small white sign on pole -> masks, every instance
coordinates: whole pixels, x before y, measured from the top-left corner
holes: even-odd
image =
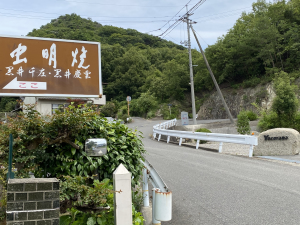
[[[181,112],[181,120],[183,127],[185,125],[189,125],[188,112]]]

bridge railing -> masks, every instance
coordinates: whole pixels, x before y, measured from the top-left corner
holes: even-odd
[[[192,139],[197,140],[196,149],[200,148],[199,147],[200,140],[219,142],[220,142],[219,149],[220,154],[222,151],[223,142],[230,143],[242,144],[246,145],[250,145],[249,153],[249,157],[253,157],[253,147],[257,145],[258,141],[257,137],[250,135],[225,134],[217,133],[192,132],[190,131],[166,130],[169,128],[176,125],[177,119],[172,119],[174,120],[167,121],[163,123],[159,124],[153,126],[153,136],[155,140],[157,134],[158,136],[158,140],[159,142],[161,138],[161,134],[167,136],[167,143],[169,143],[170,139],[170,137],[176,137],[180,139],[179,142],[179,146],[181,146],[183,138],[184,139]]]

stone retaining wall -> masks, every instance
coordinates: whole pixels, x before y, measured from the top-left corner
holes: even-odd
[[[29,179],[11,179],[8,181],[7,196],[7,225],[59,225],[59,210],[60,206],[59,197],[59,181],[55,178],[31,178]]]

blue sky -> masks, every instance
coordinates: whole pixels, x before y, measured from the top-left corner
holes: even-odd
[[[85,18],[89,18],[104,25],[110,25],[118,27],[135,29],[143,33],[148,33],[157,36],[161,34],[181,16],[186,13],[186,6],[187,2],[189,10],[200,1],[198,0],[161,0],[157,1],[149,0],[129,0],[125,1],[117,0],[113,1],[93,0],[0,0],[0,34],[16,36],[25,35],[34,29],[37,29],[61,15],[75,13]],[[252,4],[255,0],[205,0],[194,13],[190,18],[198,23],[194,27],[204,48],[215,43],[219,37],[225,34],[232,27],[243,11],[250,12],[252,8]],[[187,31],[186,24],[181,23],[173,30],[163,38],[179,44],[187,38]],[[196,43],[192,36],[192,47],[196,48]]]

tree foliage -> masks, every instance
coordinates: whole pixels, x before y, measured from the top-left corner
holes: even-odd
[[[299,6],[300,8],[299,0],[283,1],[279,1],[276,3],[268,3],[263,0],[259,0],[253,4],[252,12],[248,13],[242,13],[241,17],[236,22],[234,26],[229,30],[227,34],[218,39],[217,43],[208,47],[206,50],[207,57],[216,76],[219,82],[239,83],[249,79],[258,78],[263,78],[270,76],[281,70],[289,73],[294,71],[298,72],[300,63],[299,50],[300,44],[299,31],[300,27]]]
[[[281,71],[281,72],[276,74],[274,81],[274,84],[276,96],[272,104],[271,110],[269,112],[263,111],[262,113],[262,117],[258,124],[261,130],[265,131],[264,130],[281,127],[288,128],[293,128],[299,131],[299,113],[297,113],[299,105],[299,102],[294,91],[298,90],[296,85],[291,84],[291,79],[287,73]]]
[[[65,15],[53,20],[39,29],[35,29],[27,35],[29,36],[89,41],[101,42],[101,53],[102,81],[105,83],[104,90],[108,100],[115,99],[122,102],[128,96],[132,96],[133,99],[137,99],[141,94],[150,90],[152,94],[160,100],[165,100],[171,97],[176,98],[182,98],[184,93],[189,87],[189,81],[188,58],[184,47],[151,35],[141,33],[132,29],[124,29],[111,26],[104,26],[99,23],[81,17],[75,14]]]
[[[28,172],[33,172],[37,178],[47,173],[57,178],[59,175],[82,176],[92,176],[97,167],[99,171],[100,179],[108,178],[112,179],[112,174],[119,164],[121,163],[134,175],[133,184],[137,184],[142,173],[142,165],[140,161],[143,157],[144,150],[140,139],[140,135],[119,122],[114,123],[110,123],[105,119],[100,117],[97,112],[90,107],[75,106],[71,104],[63,112],[59,112],[51,117],[44,118],[37,112],[29,107],[26,114],[10,120],[9,123],[1,125],[0,136],[0,161],[8,162],[8,138],[10,133],[14,136],[13,155],[13,161],[18,169],[17,176],[21,177],[28,176]],[[106,138],[108,145],[107,147],[108,153],[101,157],[90,157],[86,155],[84,148],[85,140],[90,138]]]

